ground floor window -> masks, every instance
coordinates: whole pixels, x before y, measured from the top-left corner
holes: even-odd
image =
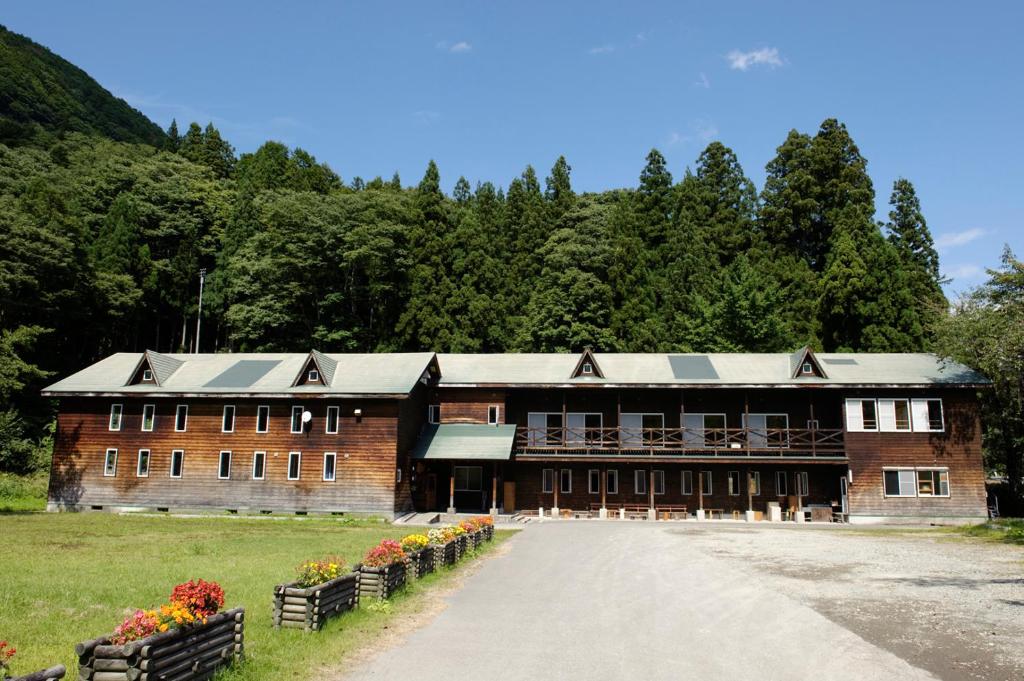
[[[328,452],[324,454],[323,469],[323,481],[334,481],[336,474],[336,453],[332,452]]]
[[[653,490],[655,495],[665,495],[665,476],[663,470],[655,470],[653,473]]]
[[[740,494],[740,475],[739,471],[730,471],[728,474],[728,494],[735,496]]]
[[[781,497],[788,495],[788,482],[787,473],[784,471],[777,471],[775,476],[776,484],[776,495]]]
[[[918,470],[918,496],[949,496],[949,489],[948,470],[937,469],[935,470]]]
[[[221,451],[219,455],[218,476],[219,479],[230,479],[231,463],[231,451]]]
[[[170,475],[171,478],[182,478],[183,464],[184,450],[175,450],[171,452]]]
[[[568,494],[572,492],[572,473],[571,469],[561,469],[560,476],[560,493]]]
[[[600,470],[596,469],[590,469],[588,472],[588,492],[591,494],[600,494]]]
[[[553,493],[554,489],[554,469],[542,469],[542,493]]]
[[[255,451],[253,454],[252,479],[257,480],[261,480],[265,479],[265,470],[266,454],[262,451]]]
[[[137,477],[149,477],[150,459],[150,449],[141,449],[138,451],[137,468]]]
[[[482,467],[478,466],[455,466],[453,472],[456,492],[478,492],[482,490]]]
[[[808,476],[808,472],[798,472],[795,474],[796,486],[796,491],[797,495],[803,497],[808,495],[809,487]]]
[[[618,474],[617,470],[608,470],[606,473],[607,481],[606,479],[607,490],[607,494],[618,494]]]
[[[702,494],[707,495],[713,494],[712,473],[711,471],[703,471],[702,480]]]
[[[642,470],[636,470],[634,476],[635,494],[642,495],[647,493],[647,487],[646,472]]]
[[[692,495],[692,471],[684,470],[681,474],[681,493],[684,495]]]
[[[943,496],[949,496],[949,486],[948,469],[885,469],[883,473],[884,493],[886,497]]]
[[[756,471],[749,473],[748,483],[750,487],[750,493],[754,496],[758,496],[761,494],[760,473]]]
[[[288,469],[287,480],[299,480],[301,473],[301,452],[290,452],[288,460]]]

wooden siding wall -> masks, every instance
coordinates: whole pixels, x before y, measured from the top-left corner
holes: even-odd
[[[394,503],[394,513],[404,513],[414,510],[415,505],[413,498],[415,485],[411,457],[412,452],[427,420],[427,406],[430,395],[430,388],[418,382],[408,398],[399,402],[398,419],[398,449],[397,466],[402,472],[402,479],[396,491]]]
[[[986,517],[987,513],[985,477],[981,446],[981,431],[976,395],[970,390],[947,390],[909,395],[905,392],[883,391],[863,391],[848,397],[942,397],[946,432],[936,433],[846,433],[846,443],[853,479],[850,489],[851,513],[855,515],[878,516]],[[885,497],[883,485],[883,467],[948,467],[950,497]]]
[[[49,493],[50,501],[65,506],[205,507],[256,510],[392,512],[395,505],[395,477],[399,400],[252,400],[72,398],[61,401]],[[291,406],[300,404],[314,414],[309,434],[290,434]],[[111,403],[124,403],[123,429],[115,433],[107,430]],[[141,432],[141,411],[144,403],[156,404],[155,431]],[[325,434],[326,409],[330,405],[340,406],[339,434]],[[137,452],[143,448],[151,450],[150,474],[147,478],[136,477]],[[322,480],[323,453],[337,452],[335,482]],[[300,480],[287,480],[288,452],[302,451]],[[104,457],[107,448],[118,448],[117,476],[103,477]],[[174,413],[177,404],[189,404],[187,432],[174,432]],[[236,405],[235,432],[221,433],[223,404]],[[171,451],[185,450],[182,479],[169,478]],[[269,433],[256,433],[257,404],[270,404]],[[232,450],[231,480],[218,479],[219,451]],[[266,451],[265,480],[252,480],[253,451]],[[354,408],[362,409],[362,417],[354,417]]]
[[[489,405],[500,405],[499,423],[515,423],[506,419],[506,404],[505,391],[501,390],[450,388],[435,389],[431,397],[430,404],[439,404],[441,408],[441,423],[487,423]]]

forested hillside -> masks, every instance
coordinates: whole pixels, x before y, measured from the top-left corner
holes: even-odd
[[[0,24],[0,142],[11,146],[34,142],[45,142],[64,132],[78,132],[103,135],[116,140],[154,144],[162,144],[164,135],[161,129],[121,99],[116,98],[82,70],[26,37],[11,32]]]

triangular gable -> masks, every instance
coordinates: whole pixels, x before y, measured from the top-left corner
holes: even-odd
[[[804,377],[828,378],[821,364],[816,357],[812,349],[808,346],[804,346],[790,356],[791,360],[791,371],[790,378],[794,379]]]
[[[310,352],[293,382],[291,387],[314,385],[329,386],[337,363],[322,353],[314,350]]]
[[[603,373],[595,359],[592,349],[588,346],[584,350],[579,359],[572,373],[571,378],[587,378],[594,377],[604,379]]]
[[[441,378],[441,371],[436,352],[427,365],[419,380],[422,384],[427,385],[435,384]]]
[[[151,385],[160,386],[182,365],[183,361],[147,349],[143,354],[131,375],[126,385]]]

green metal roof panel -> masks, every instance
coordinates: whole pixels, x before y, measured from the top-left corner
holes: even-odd
[[[442,424],[429,426],[421,435],[413,452],[413,459],[480,460],[506,460],[510,458],[516,429],[514,425],[463,424]]]

